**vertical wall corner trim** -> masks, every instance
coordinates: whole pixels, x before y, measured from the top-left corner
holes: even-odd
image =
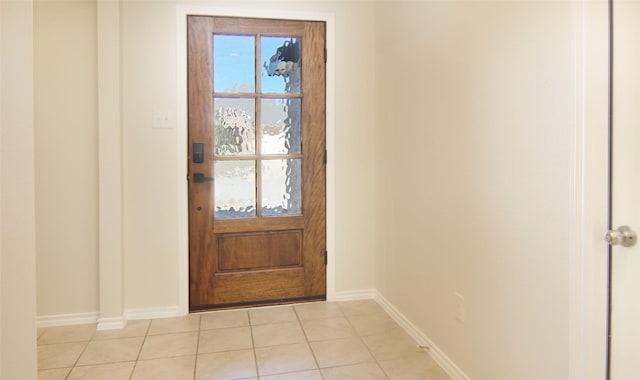
[[[121,97],[120,14],[121,10],[119,1],[99,1],[97,11],[98,95],[98,164],[99,216],[99,309],[101,318],[121,318],[124,308],[123,198],[122,189],[122,146]]]
[[[120,329],[125,327],[127,321],[124,316],[120,317],[99,318],[97,324],[96,330],[100,331],[105,330],[109,330]]]

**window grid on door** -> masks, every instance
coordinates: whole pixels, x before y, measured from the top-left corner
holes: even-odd
[[[299,205],[292,207],[294,212],[286,212],[281,216],[302,214],[301,184],[302,180],[302,162],[304,156],[301,145],[302,138],[298,135],[297,140],[300,147],[293,147],[292,152],[264,152],[263,120],[266,113],[263,109],[264,102],[282,103],[283,108],[287,110],[290,124],[292,115],[297,115],[297,132],[301,134],[302,90],[298,65],[298,78],[287,77],[289,81],[283,92],[263,92],[263,67],[268,71],[266,59],[270,59],[262,50],[262,41],[283,43],[277,54],[281,54],[280,49],[287,49],[296,44],[300,48],[300,37],[274,37],[260,34],[240,35],[214,34],[213,55],[216,56],[216,36],[219,42],[226,38],[238,38],[245,43],[250,37],[253,41],[253,83],[234,84],[232,88],[221,91],[220,86],[216,86],[216,58],[213,59],[213,87],[212,101],[215,115],[220,108],[219,104],[241,103],[245,100],[251,101],[253,106],[248,114],[253,117],[253,126],[244,132],[246,136],[242,136],[236,131],[237,136],[224,136],[214,133],[214,139],[222,140],[227,138],[240,148],[224,151],[224,141],[215,141],[214,165],[220,173],[224,166],[237,164],[236,170],[245,170],[245,192],[249,195],[247,186],[251,186],[251,176],[253,176],[253,194],[248,203],[253,203],[255,211],[249,206],[243,214],[238,213],[225,215],[214,209],[214,218],[223,219],[238,217],[253,217],[258,218],[282,215],[276,211],[266,209],[264,199],[267,192],[265,188],[266,179],[265,171],[279,161],[288,173],[285,182],[285,187],[289,186],[290,190],[289,196],[301,198],[290,203]],[[280,63],[275,69],[280,76],[287,66]],[[252,139],[252,146],[242,146],[248,136]],[[286,185],[292,177],[296,184]],[[268,65],[274,65],[273,55]],[[297,80],[297,83],[291,84],[291,80]],[[216,197],[222,197],[219,193]]]

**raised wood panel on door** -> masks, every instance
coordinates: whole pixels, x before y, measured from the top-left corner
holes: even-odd
[[[326,238],[325,201],[325,25],[321,22],[311,22],[220,17],[189,16],[188,23],[189,173],[190,279],[190,309],[195,310],[223,307],[284,302],[305,299],[324,299],[326,290],[325,257]],[[301,137],[302,153],[296,154],[267,155],[260,152],[242,157],[259,163],[268,159],[296,159],[302,161],[302,213],[294,215],[261,216],[261,168],[256,171],[257,217],[229,218],[214,218],[215,187],[213,182],[193,182],[194,173],[202,173],[207,177],[214,177],[214,160],[234,161],[239,157],[221,157],[214,155],[214,117],[213,96],[256,99],[256,121],[261,119],[260,99],[301,99]],[[260,94],[260,75],[256,76],[256,92],[236,94],[214,93],[213,78],[213,35],[253,35],[259,42],[260,36],[275,37],[295,37],[301,39],[301,67],[302,89],[300,93],[280,94]],[[204,163],[194,163],[192,153],[193,143],[205,143]],[[258,71],[262,64],[257,53],[256,67]]]
[[[266,233],[229,234],[231,235],[218,234],[218,254],[220,271],[240,270],[254,268],[272,268],[302,265],[302,230]]]

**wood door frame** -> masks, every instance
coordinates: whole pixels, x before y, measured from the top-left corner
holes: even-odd
[[[187,162],[187,135],[188,131],[187,112],[187,15],[241,17],[289,20],[320,21],[326,23],[326,38],[327,60],[325,65],[326,75],[326,145],[327,153],[326,176],[326,241],[328,260],[326,268],[326,297],[328,302],[334,300],[336,295],[335,284],[336,263],[335,236],[335,115],[335,14],[318,12],[293,12],[285,10],[245,10],[179,5],[176,8],[177,103],[176,113],[177,169],[178,186],[177,190],[178,208],[178,292],[180,315],[189,314],[189,244],[188,215],[189,205],[188,201]]]

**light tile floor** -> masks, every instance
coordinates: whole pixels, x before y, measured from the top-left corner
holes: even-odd
[[[138,321],[130,321],[123,330],[95,331],[95,325],[85,325],[43,328],[38,330],[38,356],[39,380],[118,379],[135,380],[154,379],[178,380],[233,379],[308,380],[358,380],[363,379],[440,380],[451,379],[446,374],[374,301],[357,301],[328,303],[322,302],[272,307],[202,313],[179,318]]]

